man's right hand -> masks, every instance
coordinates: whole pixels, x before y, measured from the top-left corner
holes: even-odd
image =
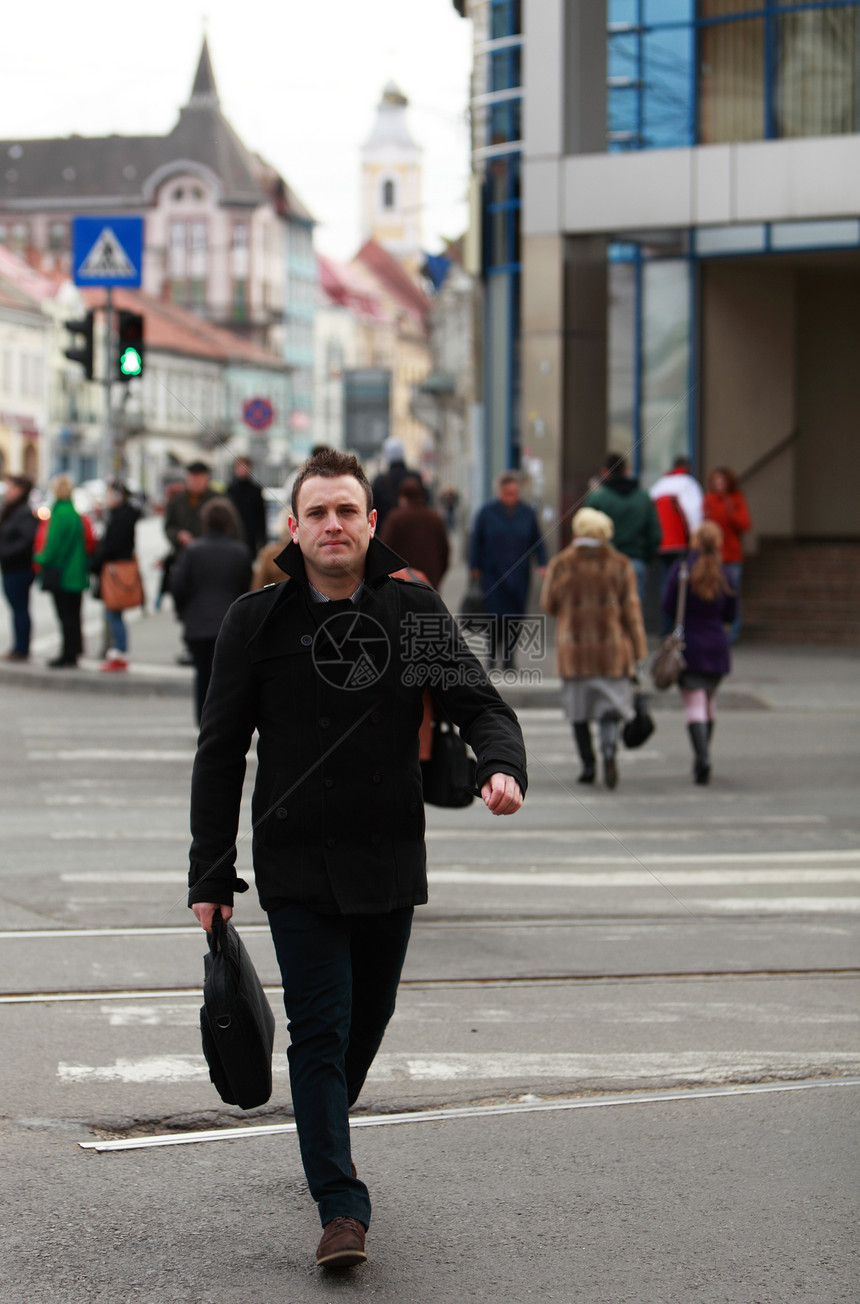
[[[201,925],[207,933],[212,931],[212,921],[215,913],[219,912],[225,922],[231,918],[233,913],[233,908],[226,905],[214,903],[199,902],[192,905],[192,910]]]

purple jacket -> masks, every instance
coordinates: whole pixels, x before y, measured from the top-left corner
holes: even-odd
[[[732,623],[735,617],[736,599],[732,592],[725,593],[712,602],[705,602],[688,587],[684,627],[686,645],[684,654],[688,669],[692,674],[727,675],[731,670],[730,644],[723,625]],[[679,560],[671,568],[663,591],[661,603],[663,611],[674,620],[676,608],[680,565]],[[688,558],[691,567],[697,555],[694,551]],[[730,587],[727,575],[726,584]]]

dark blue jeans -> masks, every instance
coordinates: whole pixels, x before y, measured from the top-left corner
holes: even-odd
[[[352,1176],[348,1110],[357,1099],[395,1007],[396,992],[409,940],[413,911],[410,907],[379,915],[321,915],[294,903],[269,912],[269,922],[282,976],[290,1042],[288,1053],[292,1099],[303,1165],[311,1195],[317,1203],[323,1227],[336,1216],[349,1216],[369,1226],[371,1206],[366,1184]]]
[[[29,592],[35,576],[31,570],[4,573],[3,578],[4,591],[12,613],[14,641],[13,652],[26,657],[29,653],[31,630],[31,619],[29,613]]]

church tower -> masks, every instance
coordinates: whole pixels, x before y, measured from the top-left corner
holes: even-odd
[[[361,213],[363,242],[373,239],[411,271],[416,272],[422,261],[421,216],[421,148],[411,137],[406,119],[408,100],[392,80],[385,87],[371,134],[362,148]]]

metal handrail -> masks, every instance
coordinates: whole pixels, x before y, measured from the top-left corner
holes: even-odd
[[[745,471],[736,477],[738,484],[746,482],[797,441],[801,434],[800,428],[798,426],[750,465]]]

